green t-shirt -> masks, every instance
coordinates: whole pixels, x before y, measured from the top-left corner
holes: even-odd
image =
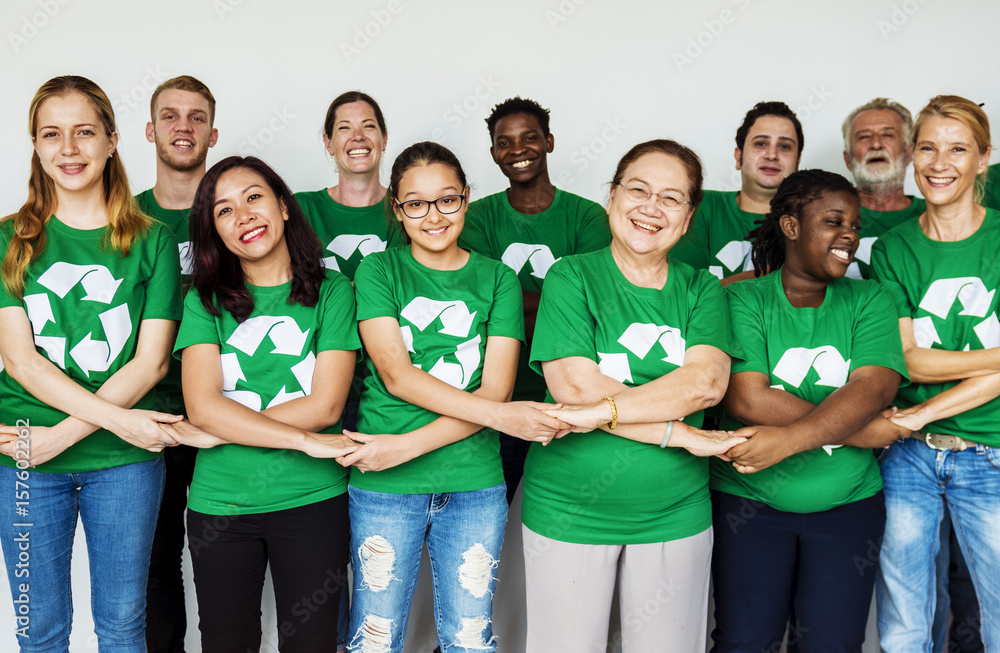
[[[919,217],[925,210],[926,204],[924,199],[910,196],[911,204],[907,208],[896,211],[877,211],[868,209],[862,206],[860,210],[861,226],[859,232],[860,242],[853,261],[850,265],[845,276],[854,279],[867,279],[871,278],[870,265],[872,248],[878,237],[909,219]]]
[[[390,230],[385,201],[369,207],[352,207],[335,202],[325,188],[320,190],[295,193],[295,197],[310,224],[318,236],[324,249],[324,267],[342,272],[353,283],[357,269],[364,257],[403,243],[398,229]]]
[[[598,251],[564,258],[549,271],[541,300],[531,354],[532,368],[541,374],[541,363],[568,357],[584,357],[598,363],[601,373],[634,388],[663,376],[683,364],[687,348],[706,344],[730,352],[728,319],[722,286],[711,274],[671,260],[666,283],[661,290],[637,287],[627,280],[613,260],[609,247]],[[632,544],[670,541],[703,532],[711,523],[707,459],[695,457],[686,450],[639,443],[597,430],[584,434],[570,434],[543,447],[535,442],[529,449],[524,476],[522,518],[525,525],[537,533],[556,540],[586,544]],[[701,426],[703,414],[699,411],[685,418],[687,425]]]
[[[881,236],[872,249],[872,276],[888,290],[895,303],[898,318],[912,318],[916,346],[957,351],[1000,347],[1000,321],[997,316],[1000,284],[1000,213],[989,208],[982,226],[972,236],[957,242],[934,241],[925,235],[916,219],[909,221]],[[989,446],[1000,446],[1000,432],[996,429],[1000,416],[1000,397],[963,413],[928,424],[925,431],[958,435]],[[914,384],[901,388],[896,397],[896,404],[904,408],[918,404],[957,384],[957,382]]]
[[[747,239],[748,233],[756,227],[755,221],[762,219],[765,215],[742,210],[737,203],[737,191],[716,191],[708,190],[691,221],[688,231],[670,251],[671,257],[687,263],[697,269],[706,269],[720,279],[745,271],[754,270],[751,258],[751,244]]]
[[[897,371],[906,379],[906,369],[895,311],[890,296],[874,282],[848,279],[835,280],[827,288],[825,299],[819,307],[794,308],[786,298],[779,270],[762,277],[726,287],[734,340],[741,342],[746,359],[732,364],[732,373],[759,372],[768,375],[772,388],[778,388],[817,405],[846,383],[850,373],[860,367],[876,365]],[[870,450],[840,445],[830,445],[794,455],[760,472],[743,475],[734,470],[731,463],[713,458],[711,488],[761,502],[786,512],[805,513],[819,512],[875,495],[883,487],[879,469]]]
[[[523,340],[523,320],[520,289],[513,273],[506,266],[471,252],[468,262],[460,270],[442,271],[428,268],[415,261],[409,247],[398,247],[367,257],[358,269],[355,282],[359,321],[380,317],[396,318],[413,365],[457,388],[470,392],[480,388],[487,337],[500,336]],[[403,494],[423,494],[484,489],[503,483],[497,434],[488,428],[474,435],[380,472],[351,473],[350,484],[365,490]],[[394,396],[388,391],[370,358],[366,357],[370,370],[361,398],[358,429],[362,433],[406,434],[437,419],[439,415]]]
[[[510,205],[505,190],[470,203],[460,241],[463,247],[504,263],[515,272],[524,291],[541,292],[546,272],[554,262],[567,255],[591,252],[606,246],[612,241],[605,208],[595,202],[557,188],[551,205],[540,214],[522,214]],[[543,379],[529,369],[530,339],[520,354],[513,400],[543,401],[546,389]]]
[[[26,270],[23,299],[19,301],[0,287],[0,307],[23,306],[32,324],[36,349],[79,385],[94,393],[135,354],[141,320],[150,319],[178,320],[181,315],[181,290],[176,241],[167,229],[155,222],[133,245],[128,255],[100,246],[106,227],[84,231],[69,227],[53,216],[45,227],[48,240],[44,251]],[[159,456],[123,441],[110,432],[101,428],[35,470],[42,472],[69,473],[92,471],[151,459]],[[68,415],[36,399],[4,371],[0,370],[0,423],[12,424],[27,418],[35,426],[54,426]],[[13,235],[13,220],[0,223],[0,249],[5,252]],[[153,409],[154,397],[152,391],[136,403],[134,408]],[[0,455],[0,465],[14,466],[13,459]]]
[[[1000,210],[1000,162],[989,167],[986,174],[986,184],[982,204],[989,208]]]
[[[361,348],[354,318],[353,289],[342,275],[332,274],[321,284],[318,302],[313,308],[289,302],[291,282],[271,288],[246,285],[254,301],[253,313],[241,324],[226,310],[217,318],[206,311],[196,290],[192,290],[185,299],[184,313],[175,348],[175,355],[189,345],[212,343],[220,346],[224,396],[259,411],[311,393],[317,353],[330,350],[353,350]],[[212,515],[234,515],[270,512],[312,504],[346,492],[347,471],[332,459],[315,459],[299,451],[227,444],[199,451],[188,501],[190,509]],[[340,421],[320,432],[340,433]]]
[[[147,215],[167,226],[178,242],[178,254],[180,262],[181,280],[185,287],[189,284],[193,261],[191,254],[189,235],[189,223],[190,209],[171,210],[162,208],[156,203],[152,188],[135,196],[140,209]],[[180,362],[172,357],[168,372],[164,379],[155,388],[155,410],[175,414],[186,414],[182,395]]]

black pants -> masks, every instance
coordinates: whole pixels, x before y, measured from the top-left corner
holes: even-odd
[[[217,516],[188,511],[189,540],[198,602],[203,653],[243,653],[260,650],[262,636],[260,612],[265,570],[270,565],[277,612],[278,648],[281,653],[335,652],[337,640],[337,619],[341,593],[346,581],[345,561],[348,553],[348,503],[346,493],[334,498],[300,507],[268,513],[234,516]]]
[[[147,586],[146,639],[148,653],[184,653],[184,642],[186,630],[186,616],[184,582],[181,565],[184,545],[185,527],[184,515],[187,502],[187,493],[192,479],[197,449],[185,446],[167,447],[164,453],[166,479],[153,541]]]
[[[713,523],[715,540],[712,563],[717,625],[712,635],[715,653],[779,651],[792,609],[797,622],[792,625],[790,635],[803,653],[855,652],[862,650],[885,521],[884,497],[882,493],[819,513],[799,514],[780,511],[765,504],[722,492],[713,492]]]

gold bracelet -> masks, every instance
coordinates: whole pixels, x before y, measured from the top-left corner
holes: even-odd
[[[618,415],[616,405],[614,399],[609,394],[603,398],[609,403],[612,413],[612,417],[609,425],[609,429],[613,431],[616,427],[618,422]]]

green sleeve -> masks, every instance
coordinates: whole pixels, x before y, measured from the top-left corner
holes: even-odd
[[[216,318],[208,313],[202,303],[197,290],[191,288],[184,301],[184,310],[174,349],[174,356],[179,359],[181,350],[188,346],[198,344],[221,344],[216,322]]]
[[[770,369],[766,347],[763,308],[753,285],[738,282],[726,288],[729,318],[731,322],[731,340],[739,345],[742,355],[742,360],[734,358],[731,368],[732,373],[752,371],[770,375]]]
[[[392,285],[381,254],[377,253],[366,257],[359,266],[355,274],[354,287],[357,304],[357,318],[359,322],[368,319],[379,317],[391,317],[398,319],[399,308],[393,298],[391,289]]]
[[[708,269],[711,263],[710,244],[710,236],[709,215],[701,216],[699,207],[692,219],[687,232],[679,240],[669,252],[669,256],[686,263],[697,269]]]
[[[487,336],[502,336],[517,339],[524,343],[524,325],[521,287],[516,276],[510,268],[502,264],[497,264],[498,271],[494,293],[494,299],[487,327]]]
[[[608,215],[603,207],[595,202],[585,201],[583,209],[584,214],[581,220],[581,227],[577,233],[577,244],[574,253],[579,254],[599,250],[609,245],[611,241],[611,235]]]
[[[328,272],[329,278],[322,284],[321,291],[325,296],[322,316],[320,316],[317,337],[317,352],[331,350],[356,350],[361,348],[355,317],[355,303],[354,290],[346,277],[341,274]]]
[[[578,269],[570,259],[562,259],[552,266],[547,273],[540,301],[530,356],[530,368],[542,375],[541,363],[562,358],[575,356],[584,357],[597,362],[595,332],[595,319],[589,308],[584,284]]]
[[[874,243],[871,255],[871,278],[877,282],[888,294],[895,306],[897,318],[904,318],[913,316],[906,291],[899,279],[893,267],[890,263],[884,240],[881,238]]]
[[[732,348],[730,341],[729,315],[726,303],[725,292],[718,279],[706,271],[696,270],[692,290],[696,293],[685,333],[687,348],[697,345],[707,345],[712,346],[728,354]]]
[[[473,251],[492,259],[496,258],[489,248],[489,241],[485,232],[485,224],[490,218],[481,200],[476,202],[470,203],[465,218],[465,223],[459,238],[459,245],[466,250]]]
[[[177,242],[169,229],[163,226],[156,226],[156,234],[155,253],[150,276],[146,281],[146,299],[140,319],[157,319],[180,320],[182,316],[183,302],[180,265]]]
[[[887,291],[873,282],[865,282],[871,287],[867,289],[862,305],[858,307],[858,312],[852,336],[851,371],[860,367],[874,365],[889,368],[899,373],[905,381],[909,380],[902,348],[900,333],[895,309]]]

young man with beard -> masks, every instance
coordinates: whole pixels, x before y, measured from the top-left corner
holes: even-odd
[[[759,102],[746,115],[736,134],[735,167],[741,174],[741,189],[737,191],[707,191],[686,233],[671,251],[669,255],[700,269],[707,269],[722,280],[723,285],[753,277],[753,267],[750,257],[751,246],[746,236],[766,214],[781,182],[798,168],[804,143],[802,127],[794,112],[782,101]]]
[[[512,400],[544,401],[546,387],[543,378],[527,368],[538,304],[546,272],[555,261],[566,255],[590,252],[609,245],[611,240],[607,214],[601,205],[557,188],[550,182],[546,156],[554,150],[554,137],[549,130],[549,112],[533,100],[514,97],[496,105],[486,120],[491,140],[490,155],[511,184],[508,189],[472,202],[469,206],[460,242],[463,247],[504,263],[515,271],[522,288],[526,343],[521,352]],[[502,434],[500,439],[508,503],[512,500],[522,475],[528,442]]]
[[[876,98],[852,111],[844,121],[842,126],[845,148],[843,155],[845,163],[852,175],[861,199],[861,240],[855,258],[846,275],[853,278],[868,278],[871,247],[880,235],[907,220],[920,215],[925,209],[925,200],[904,194],[904,184],[908,165],[912,161],[913,146],[910,140],[912,117],[909,111],[899,103],[883,98]]]
[[[147,140],[156,145],[156,185],[135,197],[142,211],[173,229],[178,242],[184,288],[188,286],[191,264],[189,253],[189,214],[197,188],[206,171],[207,151],[217,142],[218,132],[213,126],[216,102],[207,86],[192,76],[182,75],[166,81],[155,90],[151,99],[151,119],[145,130]],[[149,653],[183,653],[186,627],[186,617],[181,559],[184,545],[184,514],[197,450],[186,446],[176,446],[165,449],[166,481],[153,543],[147,589],[146,640]],[[156,388],[157,410],[173,414],[186,414],[183,402],[179,361],[172,358],[168,374]]]

